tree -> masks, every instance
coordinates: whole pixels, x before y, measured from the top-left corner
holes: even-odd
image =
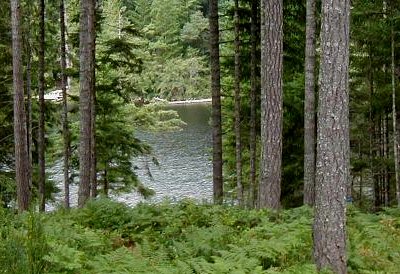
[[[39,176],[38,182],[39,194],[39,211],[45,211],[45,103],[44,98],[45,80],[44,76],[45,70],[45,27],[44,23],[45,17],[45,4],[44,0],[40,0],[39,15],[40,19],[39,26],[39,85],[39,119],[38,142],[38,154]]]
[[[250,171],[249,194],[250,206],[253,207],[255,206],[256,174],[257,145],[256,119],[257,89],[258,89],[257,72],[257,43],[257,36],[258,26],[257,28],[258,0],[251,0],[251,41],[250,74],[251,74],[250,79],[251,84],[250,97],[250,141],[249,139],[250,147]]]
[[[221,113],[220,69],[219,52],[219,33],[218,10],[218,0],[209,0],[209,15],[210,37],[210,56],[211,78],[212,108],[212,129],[213,151],[213,191],[214,203],[219,204],[223,203],[223,188],[222,165],[222,136]]]
[[[322,7],[321,50],[320,87],[318,105],[318,119],[316,181],[315,214],[313,231],[314,245],[314,258],[319,270],[326,267],[338,273],[346,273],[346,191],[349,180],[349,152],[350,148],[349,141],[349,91],[348,87],[349,61],[349,31],[350,1],[344,0],[323,0]]]
[[[397,122],[396,103],[396,90],[395,67],[395,51],[394,28],[395,27],[391,26],[391,66],[392,94],[392,98],[393,132],[393,148],[394,154],[395,176],[396,192],[397,204],[400,208],[400,184],[399,175],[398,142]]]
[[[82,0],[80,6],[80,41],[79,45],[80,51],[79,55],[80,59],[80,113],[81,117],[80,134],[80,151],[79,160],[80,166],[79,170],[80,174],[80,179],[78,204],[81,208],[90,197],[92,158],[91,148],[92,148],[91,142],[93,133],[92,130],[92,117],[91,113],[92,107],[92,100],[94,84],[94,56],[95,30],[94,26],[95,6],[95,0]]]
[[[315,10],[315,0],[307,0],[306,32],[305,82],[304,118],[304,204],[310,205],[314,205],[315,185],[315,35],[316,31]]]
[[[26,116],[24,104],[24,91],[23,74],[22,51],[21,25],[20,2],[19,0],[11,0],[11,14],[12,36],[13,68],[13,81],[14,103],[14,134],[15,156],[15,169],[17,189],[17,199],[18,209],[21,213],[29,208],[30,201],[29,172],[27,172],[29,165],[27,142]]]
[[[262,0],[261,5],[261,108],[261,158],[259,196],[259,207],[277,209],[280,207],[281,181],[282,149],[283,100],[282,80],[283,66],[283,0],[276,0],[270,1],[266,0]]]
[[[69,170],[70,148],[70,142],[68,122],[68,117],[67,94],[67,81],[66,70],[67,66],[66,57],[66,40],[65,36],[66,32],[65,15],[65,9],[64,0],[60,0],[60,10],[59,8],[60,16],[60,22],[61,44],[61,56],[60,60],[61,70],[61,80],[63,112],[62,115],[62,125],[63,145],[64,151],[63,155],[64,163],[63,169],[64,179],[64,204],[65,208],[70,208],[69,181]]]
[[[234,95],[235,99],[235,135],[236,157],[236,173],[237,193],[238,205],[242,206],[244,202],[244,193],[242,179],[242,156],[241,133],[241,64],[240,60],[241,56],[240,51],[241,46],[240,43],[240,29],[239,6],[239,1],[235,0],[234,15],[234,27],[235,37],[234,41],[235,55],[235,89]]]

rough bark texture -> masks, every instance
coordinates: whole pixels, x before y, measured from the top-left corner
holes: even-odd
[[[283,113],[282,93],[283,51],[283,0],[261,0],[261,18],[262,22],[261,29],[261,161],[260,174],[259,199],[259,207],[276,209],[280,208],[281,182],[282,148],[282,135]]]
[[[45,59],[44,55],[45,49],[45,28],[44,24],[45,16],[45,4],[44,0],[40,0],[40,9],[39,36],[39,52],[38,56],[39,60],[39,100],[39,118],[38,141],[38,160],[39,174],[38,178],[39,198],[39,211],[45,211],[45,103],[44,98],[45,80],[44,75]]]
[[[91,109],[94,69],[94,62],[93,51],[95,38],[94,27],[94,20],[95,0],[82,0],[80,6],[80,112],[81,116],[80,137],[80,180],[78,202],[78,207],[83,207],[89,198],[90,197],[91,177],[91,160],[92,156],[91,149],[92,132],[91,113]]]
[[[238,205],[243,207],[244,197],[242,181],[242,156],[241,133],[241,72],[240,49],[240,32],[239,9],[239,1],[235,0],[234,25],[235,38],[234,42],[235,52],[235,88],[234,86],[235,94],[235,107],[234,111],[235,119],[235,138],[236,148],[235,146],[236,154],[236,173],[237,193]]]
[[[31,71],[32,61],[31,38],[31,32],[30,27],[28,24],[27,35],[27,53],[26,76],[26,80],[27,102],[27,136],[28,158],[28,167],[29,175],[28,173],[29,185],[30,189],[32,189],[33,162],[32,153],[33,148],[32,123],[32,90]]]
[[[95,80],[95,72],[93,78],[93,87],[91,97],[91,129],[92,133],[91,138],[91,169],[90,173],[91,189],[91,197],[94,198],[97,196],[97,173],[96,166],[97,168],[96,151],[96,123],[95,125],[96,117],[96,112],[95,105],[96,107]],[[95,56],[95,54],[92,55]]]
[[[251,208],[255,207],[256,187],[256,159],[257,155],[256,134],[256,98],[258,84],[257,83],[257,26],[258,0],[253,0],[251,3],[251,66],[251,79],[250,102],[250,108],[251,106],[250,115],[250,175],[249,198],[250,206]]]
[[[65,208],[70,208],[69,180],[69,169],[70,147],[70,137],[68,123],[67,93],[67,82],[66,69],[67,65],[66,60],[66,40],[65,35],[66,31],[65,18],[65,11],[64,0],[60,0],[60,21],[61,43],[61,80],[63,103],[63,112],[62,116],[63,136],[64,158],[63,168],[64,182],[64,204]]]
[[[92,131],[91,138],[91,168],[90,172],[91,190],[91,197],[94,198],[97,196],[97,173],[96,166],[97,168],[96,149],[96,72],[95,67],[96,61],[95,57],[96,45],[96,36],[95,34],[93,38],[93,42],[92,55],[94,68],[93,71],[92,87],[91,94],[91,133]],[[91,26],[92,28],[91,32],[96,33],[95,24],[96,26],[96,15],[97,3],[95,3],[93,23]],[[95,2],[98,0],[94,0]]]
[[[337,273],[347,273],[346,268],[346,187],[350,179],[349,172],[349,102],[348,83],[349,61],[349,26],[350,4],[349,0],[323,0],[322,5],[321,56],[320,88],[318,106],[318,117],[317,150],[315,211],[315,215],[313,231],[314,243],[314,258],[318,269],[328,268]]]
[[[17,191],[17,203],[19,212],[28,210],[30,202],[29,174],[28,170],[29,164],[27,142],[26,113],[25,114],[24,99],[23,70],[22,54],[21,21],[20,8],[21,8],[19,0],[11,0],[11,13],[12,35],[13,72],[14,114],[14,132],[15,154],[15,167]]]
[[[210,56],[211,78],[212,108],[212,129],[213,151],[213,191],[214,203],[219,204],[223,203],[223,187],[222,164],[222,134],[221,111],[220,75],[219,46],[219,33],[218,10],[218,0],[209,0],[209,14],[210,36]]]
[[[391,33],[391,60],[392,94],[392,105],[393,127],[393,149],[394,153],[395,171],[395,176],[396,192],[397,204],[399,208],[400,206],[400,189],[399,170],[398,147],[398,139],[397,124],[396,101],[396,94],[395,63],[394,30],[392,26]]]
[[[306,13],[307,13],[306,20],[306,39],[305,62],[305,89],[304,112],[304,198],[303,203],[311,206],[314,205],[315,193],[315,55],[316,51],[315,46],[316,25],[315,16],[316,5],[315,0],[307,0]]]

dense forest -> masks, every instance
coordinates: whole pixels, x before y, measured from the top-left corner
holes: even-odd
[[[400,0],[338,0],[76,0],[0,0],[0,191],[0,273],[398,273],[400,258],[400,205],[398,92],[400,76],[399,52]],[[135,159],[140,156],[147,156],[157,163],[153,147],[137,136],[138,131],[173,131],[185,126],[177,112],[167,107],[173,101],[192,101],[196,99],[211,100],[212,200],[203,202],[186,200],[153,204],[143,203],[131,207],[108,198],[123,192],[136,192],[145,198],[158,194],[139,179]],[[62,164],[62,187],[51,179],[51,166]],[[57,193],[63,197],[57,208],[49,212],[48,205]],[[77,187],[77,207],[72,206],[71,186]]]

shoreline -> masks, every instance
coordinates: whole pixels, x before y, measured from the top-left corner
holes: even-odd
[[[156,97],[156,98],[152,99],[157,102],[161,102],[165,103],[169,105],[183,105],[196,104],[207,103],[211,103],[212,101],[212,99],[211,98],[201,99],[193,99],[185,100],[167,101],[167,100]]]

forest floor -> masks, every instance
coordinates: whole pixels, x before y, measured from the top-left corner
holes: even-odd
[[[207,205],[198,205],[189,201],[184,201],[174,205],[168,204],[151,205],[141,204],[133,208],[104,198],[90,202],[85,208],[67,211],[62,209],[47,214],[29,213],[15,215],[0,208],[0,273],[89,273],[98,274],[123,273],[170,274],[201,273],[232,274],[247,273],[251,274],[264,273],[317,273],[312,261],[312,209],[304,207],[274,212],[238,209],[234,207]],[[348,273],[399,273],[400,257],[400,209],[387,209],[377,214],[365,214],[350,206],[348,213]]]

